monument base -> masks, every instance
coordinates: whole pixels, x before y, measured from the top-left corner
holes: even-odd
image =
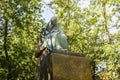
[[[52,61],[53,76],[53,80],[92,80],[92,76],[91,71],[90,61],[82,55],[78,54],[80,53],[74,53],[76,54],[68,52],[67,53],[65,52],[66,53],[62,52],[53,52],[51,53]]]

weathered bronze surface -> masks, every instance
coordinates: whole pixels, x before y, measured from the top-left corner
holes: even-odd
[[[57,52],[52,52],[51,56],[52,58],[53,75],[53,77],[54,79],[52,80],[92,80],[91,70],[90,61],[86,58],[84,56],[78,55],[73,55],[74,53],[69,54],[69,51],[67,54],[61,53],[61,54]]]

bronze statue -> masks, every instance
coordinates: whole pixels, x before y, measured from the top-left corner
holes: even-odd
[[[37,43],[38,43],[37,49],[35,55],[36,58],[39,58],[38,68],[37,69],[37,73],[35,79],[36,80],[53,80],[52,65],[52,61],[50,56],[51,52],[51,51],[56,50],[65,50],[66,52],[67,48],[67,39],[61,28],[57,25],[57,19],[56,17],[52,17],[50,21],[45,27],[46,28],[42,28],[42,31],[41,29],[40,34],[37,39]]]

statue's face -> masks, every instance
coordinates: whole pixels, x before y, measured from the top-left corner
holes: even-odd
[[[52,21],[51,22],[51,23],[54,27],[57,23],[57,19],[56,19]]]

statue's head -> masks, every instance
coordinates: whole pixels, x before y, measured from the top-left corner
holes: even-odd
[[[56,16],[53,16],[51,19],[51,23],[53,26],[57,25],[57,21],[58,21]]]

